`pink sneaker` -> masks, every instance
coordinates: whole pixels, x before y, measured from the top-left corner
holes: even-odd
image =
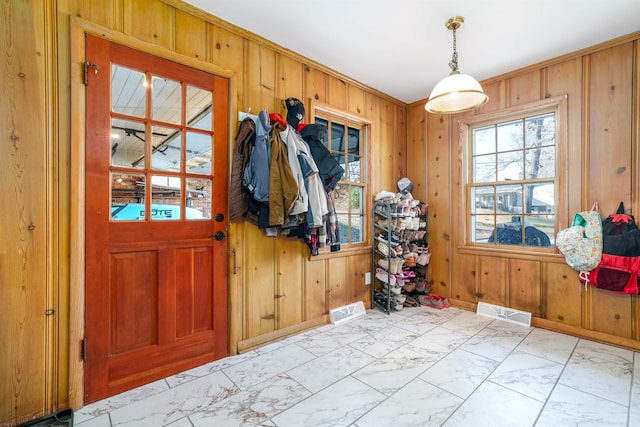
[[[440,309],[444,308],[443,303],[439,300],[433,296],[429,295],[418,295],[418,300],[421,305],[438,309]]]

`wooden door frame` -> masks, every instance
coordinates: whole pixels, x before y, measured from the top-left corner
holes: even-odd
[[[229,130],[233,129],[234,117],[237,117],[237,76],[236,72],[186,56],[159,46],[133,38],[122,33],[106,28],[76,17],[71,19],[70,38],[71,47],[70,58],[70,115],[71,119],[70,140],[71,145],[70,174],[70,235],[69,344],[69,403],[72,408],[81,408],[84,404],[84,366],[81,354],[81,344],[85,334],[85,190],[85,143],[86,105],[85,98],[86,92],[84,84],[85,36],[88,34],[206,72],[229,79]],[[231,130],[228,137],[229,154],[228,164],[231,165],[233,134]],[[228,277],[231,277],[227,266]]]

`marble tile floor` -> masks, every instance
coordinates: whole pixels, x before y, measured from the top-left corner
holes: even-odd
[[[81,408],[75,414],[75,425],[83,427],[150,426],[197,427],[205,426],[288,427],[343,426],[347,427],[458,426],[529,426],[552,427],[575,426],[640,426],[640,353],[533,327],[529,328],[454,308],[436,309],[418,306],[387,315],[375,309],[363,316],[341,325],[325,325],[239,355],[228,357]]]

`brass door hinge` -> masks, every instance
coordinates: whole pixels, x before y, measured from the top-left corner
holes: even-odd
[[[84,86],[88,85],[88,72],[89,68],[93,68],[94,70],[94,74],[96,74],[99,72],[99,68],[96,64],[86,61],[84,63]]]

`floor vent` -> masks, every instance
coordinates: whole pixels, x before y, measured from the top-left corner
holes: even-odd
[[[530,327],[531,323],[531,313],[521,311],[514,309],[490,304],[482,302],[479,302],[477,308],[477,314],[492,318],[501,320],[516,324],[523,326]]]
[[[332,324],[338,325],[345,322],[364,315],[366,314],[366,310],[362,301],[351,304],[345,306],[330,310],[330,319]]]

